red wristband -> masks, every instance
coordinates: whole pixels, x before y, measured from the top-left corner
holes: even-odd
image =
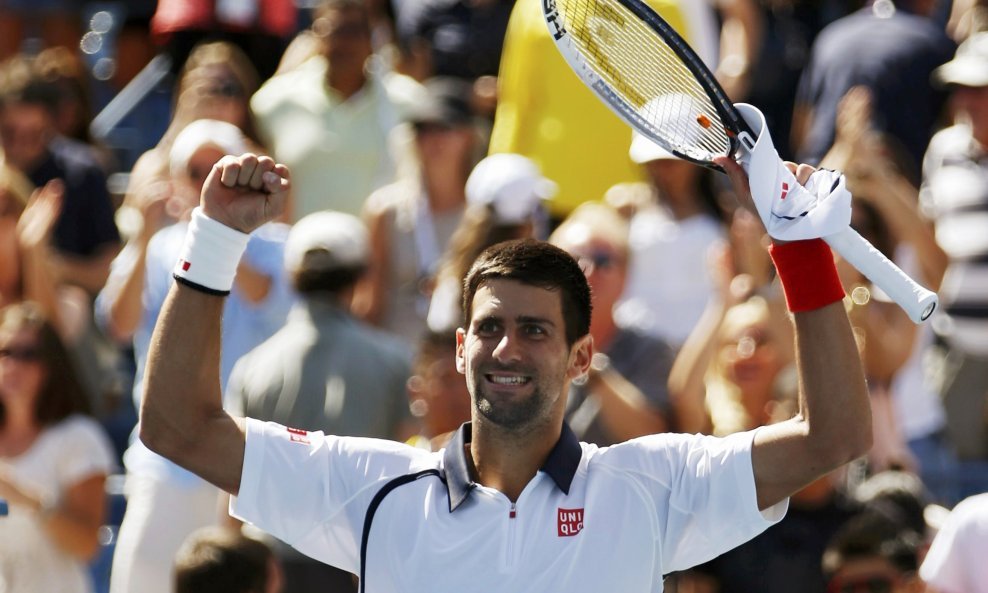
[[[788,309],[794,313],[808,311],[820,308],[844,298],[844,290],[839,278],[831,249],[822,239],[813,239],[773,245],[768,248],[782,284]]]

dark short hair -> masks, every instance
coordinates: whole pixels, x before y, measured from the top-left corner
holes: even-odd
[[[295,290],[301,294],[309,294],[322,292],[335,294],[351,287],[363,276],[366,270],[366,266],[346,267],[328,270],[304,269],[292,273],[292,283]]]
[[[175,593],[260,593],[265,591],[270,569],[270,562],[273,557],[271,550],[264,543],[247,537],[232,528],[210,527],[193,532],[185,541],[176,554],[174,562]]]
[[[61,92],[57,84],[43,76],[36,62],[32,57],[16,56],[0,64],[0,109],[13,104],[24,104],[42,107],[50,114],[55,115],[61,100]]]
[[[469,324],[472,317],[472,306],[475,293],[487,280],[506,279],[560,293],[567,342],[570,346],[580,338],[588,334],[592,310],[590,288],[583,272],[576,261],[566,252],[548,243],[532,239],[521,239],[497,244],[483,251],[474,262],[464,280],[462,308],[464,323]]]
[[[909,528],[904,528],[897,522],[882,514],[871,510],[865,510],[851,518],[838,530],[826,547],[822,559],[822,570],[829,581],[847,562],[872,558],[882,558],[889,562],[894,568],[903,573],[915,572],[918,568],[918,552],[921,541],[920,535]]]

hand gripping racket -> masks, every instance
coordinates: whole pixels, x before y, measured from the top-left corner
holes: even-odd
[[[770,236],[782,240],[799,240],[820,237],[890,297],[917,323],[928,319],[938,305],[937,295],[918,284],[850,227],[850,197],[842,174],[819,169],[802,187],[778,156],[760,110],[748,104],[733,105],[719,84],[688,44],[642,0],[541,0],[548,29],[565,60],[598,97],[633,128],[676,156],[719,171],[713,159],[724,156],[736,159],[746,171],[757,210]]]

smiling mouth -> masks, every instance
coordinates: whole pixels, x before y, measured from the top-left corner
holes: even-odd
[[[512,375],[508,376],[504,375],[484,374],[485,377],[488,382],[501,386],[520,386],[528,384],[532,378],[525,376]]]

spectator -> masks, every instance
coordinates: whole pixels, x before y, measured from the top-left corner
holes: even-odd
[[[148,207],[147,201],[166,196],[170,190],[169,155],[176,136],[191,122],[201,119],[211,119],[228,122],[238,127],[246,137],[250,149],[263,152],[256,136],[255,125],[249,106],[249,97],[259,88],[258,74],[246,56],[234,45],[224,42],[216,42],[197,46],[189,56],[174,90],[175,103],[174,113],[166,131],[154,147],[142,154],[131,171],[124,201],[116,216],[122,233],[129,239],[141,232],[141,210]],[[172,222],[176,220],[176,213],[170,212],[166,219]]]
[[[462,424],[470,419],[471,401],[465,380],[457,371],[455,363],[455,352],[456,346],[455,329],[443,332],[429,331],[425,333],[419,343],[410,378],[407,383],[410,410],[421,424],[420,434],[409,440],[410,444],[432,451],[437,451],[445,447],[452,435]]]
[[[237,126],[214,120],[199,120],[187,126],[173,141],[170,164],[174,192],[169,196],[148,201],[142,231],[114,261],[111,276],[96,302],[97,316],[107,332],[120,342],[133,341],[137,366],[133,392],[135,407],[139,408],[143,393],[143,376],[153,328],[173,280],[171,272],[189,224],[190,211],[198,201],[198,193],[214,163],[225,154],[243,152],[247,142]],[[127,472],[127,507],[116,546],[111,577],[111,591],[124,593],[136,590],[165,593],[172,579],[170,560],[185,537],[194,530],[218,521],[216,488],[149,451],[136,437],[123,457]],[[292,299],[283,275],[283,244],[288,231],[284,224],[272,223],[252,233],[243,264],[238,268],[234,290],[226,303],[223,328],[231,342],[223,351],[222,385],[226,384],[235,361],[282,326]],[[168,207],[180,221],[169,225],[163,211]]]
[[[906,174],[914,183],[918,181],[919,166],[943,104],[944,95],[928,83],[932,70],[949,59],[954,47],[941,26],[928,18],[936,3],[928,0],[903,0],[894,4],[889,0],[875,0],[866,7],[829,25],[819,35],[814,43],[809,63],[803,73],[794,110],[794,147],[801,160],[818,163],[833,143],[838,104],[848,90],[859,85],[867,87],[874,96],[877,130],[897,142],[895,149],[903,151],[910,166]]]
[[[319,212],[305,217],[293,226],[285,247],[285,265],[301,298],[281,330],[242,358],[234,368],[226,392],[227,408],[240,413],[309,431],[402,440],[412,433],[405,385],[410,375],[408,354],[398,340],[355,319],[347,309],[356,284],[368,266],[369,249],[366,229],[359,219],[339,212]],[[324,590],[353,591],[353,581],[349,573],[313,560],[270,537],[269,541],[283,564],[288,591]]]
[[[873,511],[865,511],[849,520],[834,536],[823,555],[823,567],[828,579],[828,591],[836,593],[851,593],[861,591],[884,591],[890,593],[920,593],[924,591],[923,585],[916,573],[921,535],[883,514]]]
[[[355,304],[357,314],[380,327],[401,337],[411,349],[425,328],[432,288],[443,251],[461,221],[466,203],[465,185],[473,164],[476,134],[472,125],[472,114],[468,104],[469,86],[461,81],[446,78],[427,81],[428,100],[417,104],[410,117],[420,169],[416,178],[400,180],[377,191],[368,198],[364,214],[370,232],[371,252],[369,272],[358,292]]]
[[[616,313],[620,325],[636,326],[675,346],[682,345],[700,317],[713,290],[713,281],[708,273],[707,258],[710,246],[724,240],[725,234],[711,191],[709,173],[694,164],[676,157],[635,132],[629,153],[631,160],[641,166],[650,182],[650,200],[637,208],[631,219],[629,234],[630,258],[628,283]]]
[[[686,432],[700,432],[724,435],[765,425],[771,419],[775,402],[793,392],[791,330],[775,294],[754,295],[735,279],[726,263],[730,253],[725,250],[714,264],[718,289],[699,322],[677,355],[669,380],[670,393],[679,421],[679,430]]]
[[[479,162],[468,178],[465,189],[467,206],[460,224],[454,232],[438,269],[427,318],[428,327],[434,331],[450,331],[460,327],[462,320],[462,281],[476,257],[487,247],[503,241],[528,237],[543,238],[546,218],[542,201],[554,195],[556,187],[553,182],[542,177],[536,165],[528,159],[519,155],[502,153],[489,156]]]
[[[119,235],[113,219],[113,206],[106,185],[105,175],[92,148],[59,135],[57,129],[59,94],[57,86],[43,79],[35,61],[18,57],[4,64],[0,73],[0,141],[7,164],[16,168],[26,175],[35,186],[40,187],[54,179],[61,179],[65,187],[62,209],[54,230],[56,282],[77,285],[94,295],[101,289],[106,280],[110,263],[119,249]]]
[[[41,51],[37,57],[37,65],[41,78],[57,86],[59,101],[56,112],[56,131],[63,136],[88,144],[93,143],[89,131],[89,124],[93,116],[90,106],[87,73],[83,64],[77,53],[65,47],[52,47]]]
[[[947,435],[960,460],[956,475],[959,488],[958,499],[988,490],[988,376],[983,372],[988,360],[988,322],[983,315],[988,295],[981,281],[987,273],[988,235],[983,231],[988,206],[988,64],[988,32],[973,36],[960,47],[954,59],[935,71],[933,80],[949,87],[957,118],[955,125],[936,133],[925,156],[921,194],[922,205],[935,221],[936,239],[950,258],[940,293],[942,310],[934,325],[939,344],[932,352],[929,380],[937,386],[946,411]]]
[[[945,416],[942,403],[937,395],[922,379],[922,358],[933,338],[929,324],[918,326],[908,320],[898,307],[873,290],[857,270],[844,262],[839,268],[849,294],[850,316],[857,331],[873,398],[876,442],[870,455],[874,470],[895,465],[917,470],[939,502],[950,504],[956,499],[953,493],[952,456],[944,440]],[[947,256],[936,241],[931,222],[920,213],[917,189],[906,177],[883,138],[874,130],[871,94],[865,87],[853,87],[838,106],[835,144],[823,160],[824,166],[845,171],[848,187],[855,197],[852,225],[882,251],[908,268],[915,268],[921,281],[933,290],[938,290],[947,264]],[[900,450],[903,440],[909,451]]]
[[[920,576],[927,585],[929,593],[988,593],[988,565],[984,562],[988,549],[988,493],[982,493],[961,501],[951,512],[934,539],[919,571]]]
[[[347,309],[355,286],[367,269],[369,254],[367,231],[358,218],[338,212],[320,212],[308,216],[293,226],[285,246],[285,266],[300,297],[284,327],[236,364],[227,389],[227,403],[244,413],[308,430],[383,438],[398,438],[407,430],[407,402],[404,397],[405,383],[410,374],[408,354],[397,340],[354,319]]]
[[[280,593],[282,589],[280,568],[271,550],[263,543],[245,536],[234,530],[223,528],[203,528],[191,534],[180,547],[174,559],[175,584],[173,593]]]
[[[99,548],[97,534],[104,517],[104,481],[114,466],[111,446],[97,423],[86,415],[89,403],[67,353],[51,324],[33,304],[21,303],[0,309],[0,497],[11,503],[9,516],[0,518],[0,588],[7,591],[55,591],[69,593],[88,593],[93,590],[85,566]]]
[[[423,0],[400,4],[397,25],[397,42],[412,62],[406,66],[420,81],[435,76],[449,76],[459,78],[473,85],[472,103],[477,113],[493,118],[497,97],[497,77],[507,25],[515,0]]]
[[[317,9],[312,27],[320,42],[320,53],[294,69],[268,80],[251,100],[251,107],[258,121],[261,137],[277,159],[292,167],[296,219],[320,210],[331,209],[358,215],[370,192],[394,180],[396,166],[388,145],[389,132],[403,119],[404,99],[398,86],[369,74],[366,65],[372,50],[367,8],[361,0],[324,0]]]
[[[593,310],[590,331],[594,344],[594,358],[585,382],[569,388],[565,419],[580,440],[606,446],[641,436],[667,431],[671,423],[669,398],[666,386],[674,355],[672,348],[664,342],[634,329],[618,327],[613,316],[613,308],[624,290],[629,266],[628,230],[625,221],[610,206],[588,203],[577,208],[550,236],[549,241],[569,254],[578,261],[591,288]]]

